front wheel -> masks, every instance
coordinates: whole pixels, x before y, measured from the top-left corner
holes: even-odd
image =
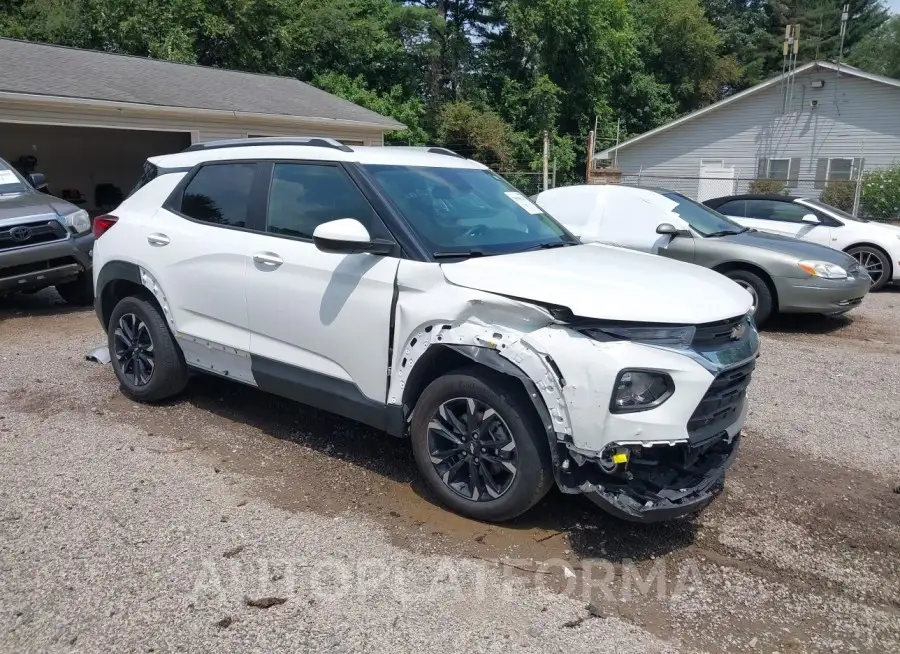
[[[887,255],[879,249],[868,246],[856,246],[847,250],[847,253],[854,257],[857,261],[868,273],[872,280],[870,291],[877,291],[886,285],[890,280],[892,273],[891,261]]]
[[[464,516],[485,521],[505,521],[516,517],[528,510],[544,497],[553,482],[552,466],[547,438],[532,408],[510,380],[474,369],[461,371],[440,377],[427,387],[417,402],[411,421],[412,446],[417,464],[429,487],[443,504]]]
[[[772,293],[767,283],[759,276],[751,272],[743,270],[733,270],[725,273],[727,277],[731,279],[750,293],[753,299],[753,303],[754,319],[757,325],[761,325],[767,321],[771,315],[774,305]]]
[[[157,307],[143,298],[131,296],[123,299],[114,308],[108,326],[108,344],[112,365],[123,393],[130,398],[142,402],[156,402],[178,394],[184,389],[188,378],[188,370],[182,353]]]

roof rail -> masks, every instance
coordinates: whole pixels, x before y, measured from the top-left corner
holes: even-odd
[[[428,147],[427,152],[431,153],[444,155],[451,156],[464,159],[465,157],[447,148],[441,147]]]
[[[265,137],[261,138],[230,139],[204,142],[192,144],[182,152],[188,152],[239,147],[264,146],[305,146],[331,148],[344,152],[353,152],[352,148],[334,139],[322,137]]]

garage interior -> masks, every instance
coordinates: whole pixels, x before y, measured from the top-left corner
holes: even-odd
[[[143,164],[148,157],[181,151],[191,144],[191,132],[172,132],[72,126],[62,126],[4,123],[0,122],[0,156],[23,173],[39,172],[45,175],[50,194],[67,200],[86,210],[93,216],[109,211],[120,203],[128,194],[140,176]]]

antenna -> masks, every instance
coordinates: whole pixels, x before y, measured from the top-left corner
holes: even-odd
[[[794,76],[799,48],[799,25],[790,24],[785,26],[785,35],[783,43],[783,62],[782,73],[783,105],[782,113],[786,113],[790,108],[792,104],[794,80]]]
[[[787,109],[787,84],[788,78],[784,76],[786,75],[789,49],[789,41],[791,37],[792,25],[789,24],[785,26],[785,34],[783,42],[783,53],[782,76],[781,84],[782,98],[782,113],[785,113]]]
[[[794,25],[794,30],[792,42],[792,48],[793,62],[791,66],[790,93],[789,107],[792,107],[794,86],[796,78],[796,70],[799,47],[799,25]]]

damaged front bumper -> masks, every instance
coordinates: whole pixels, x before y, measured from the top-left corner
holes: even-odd
[[[723,488],[726,470],[731,466],[739,448],[740,436],[729,437],[724,435],[700,447],[685,444],[646,448],[639,454],[631,457],[627,471],[607,476],[599,483],[583,482],[579,489],[602,509],[624,520],[646,523],[675,519],[698,511],[710,503]]]

